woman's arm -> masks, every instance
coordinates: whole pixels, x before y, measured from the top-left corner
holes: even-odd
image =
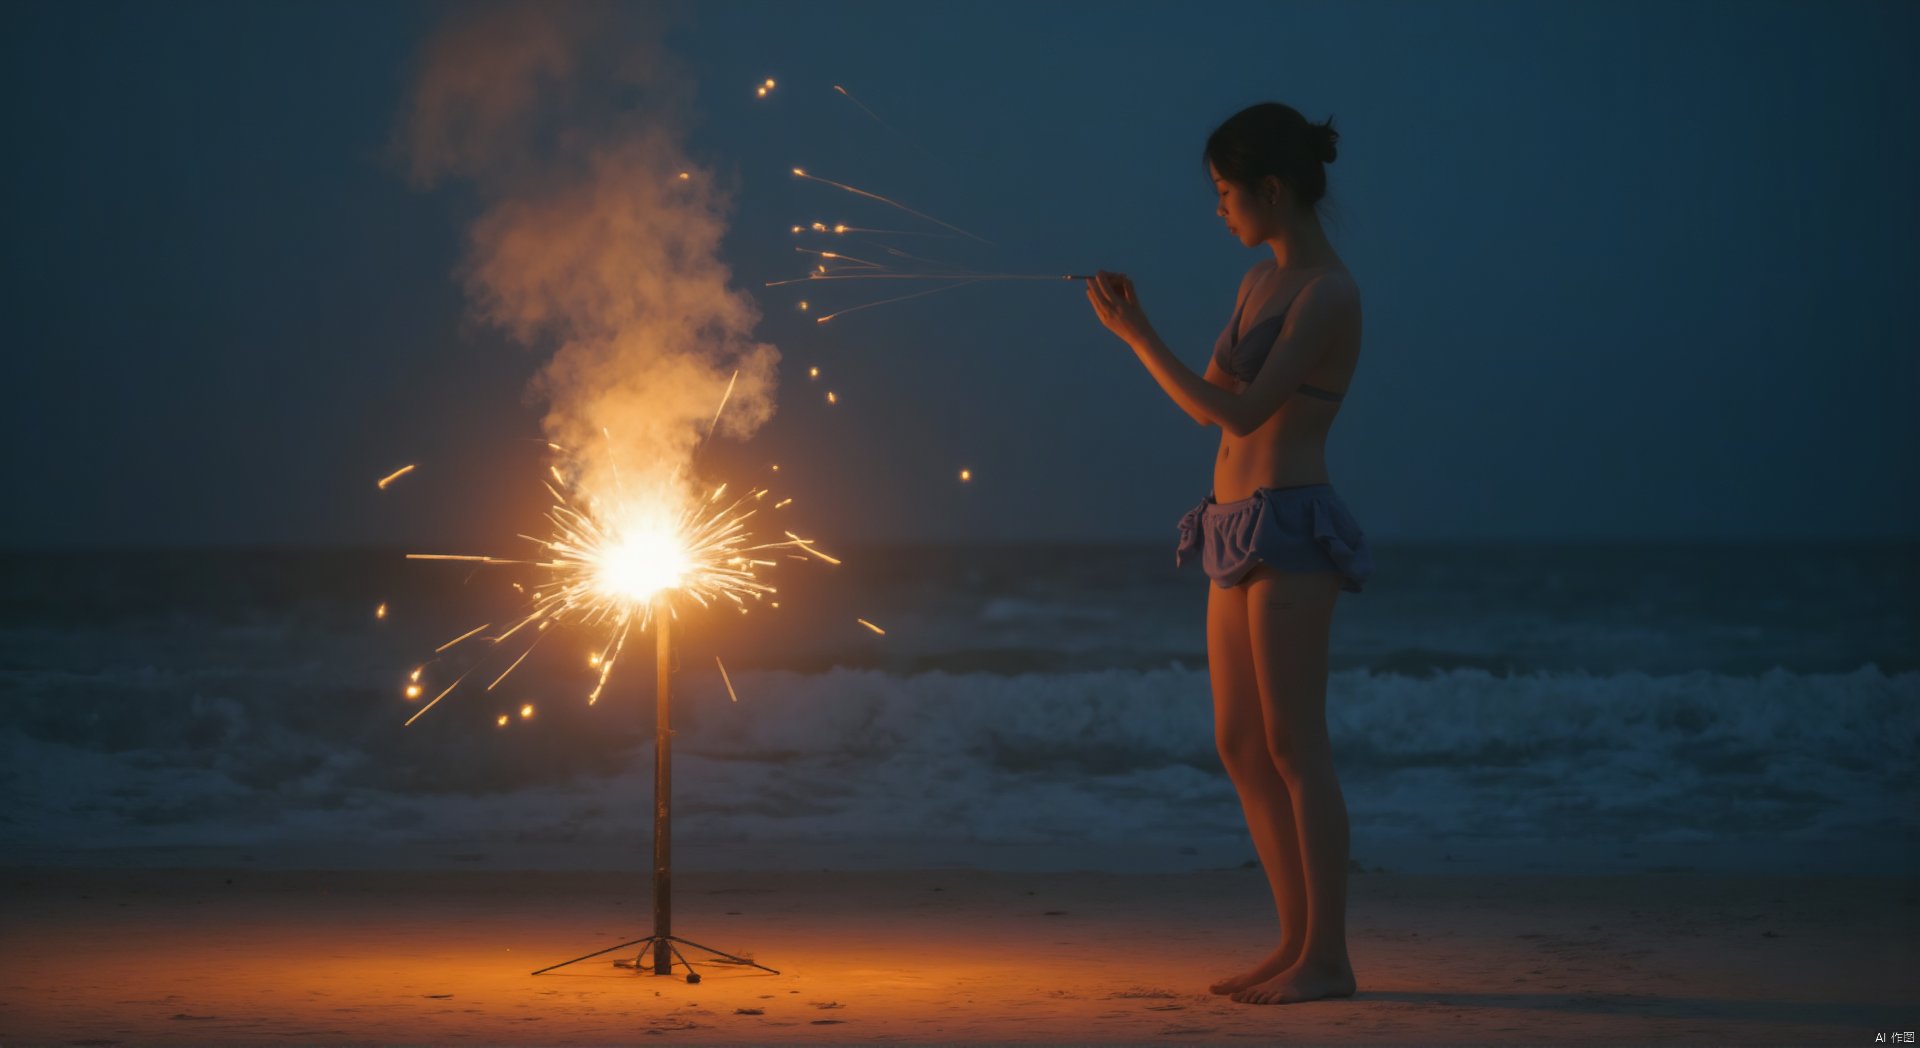
[[[1305,287],[1289,309],[1287,318],[1254,381],[1240,394],[1211,383],[1178,360],[1148,323],[1128,280],[1103,274],[1089,283],[1089,292],[1104,323],[1126,341],[1163,391],[1200,424],[1215,424],[1239,437],[1263,426],[1336,341],[1356,330],[1359,316],[1357,288],[1346,278],[1322,277]]]
[[[1216,360],[1211,359],[1202,380],[1210,385],[1229,392],[1233,391],[1237,383],[1235,378],[1220,368]],[[1188,414],[1200,425],[1205,426],[1213,423],[1209,417],[1189,411]]]
[[[1228,385],[1214,379],[1228,379],[1211,359],[1205,376],[1199,376],[1174,356],[1150,327],[1127,340],[1149,373],[1173,401],[1200,425],[1216,425],[1233,432],[1227,420],[1234,416],[1239,398]]]

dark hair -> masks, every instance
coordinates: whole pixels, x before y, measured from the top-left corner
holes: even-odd
[[[1325,165],[1335,161],[1338,132],[1333,128],[1331,116],[1324,124],[1313,124],[1292,107],[1271,101],[1251,106],[1226,119],[1207,139],[1203,158],[1225,179],[1247,188],[1255,188],[1263,177],[1273,174],[1289,187],[1301,206],[1314,207],[1326,194]]]

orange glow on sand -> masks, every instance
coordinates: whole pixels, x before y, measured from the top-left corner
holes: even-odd
[[[1796,877],[1788,917],[1776,917],[1781,878],[1707,874],[1581,878],[1445,876],[1376,872],[1352,878],[1350,933],[1359,994],[1305,1005],[1249,1006],[1208,992],[1206,983],[1273,949],[1272,894],[1258,868],[1148,875],[975,870],[717,872],[696,874],[675,902],[673,926],[697,941],[780,968],[779,976],[729,964],[702,965],[702,984],[611,966],[615,954],[536,978],[529,971],[580,952],[584,930],[631,926],[645,872],[508,870],[25,869],[9,874],[13,949],[9,955],[8,1043],[53,1044],[112,1037],[127,1044],[361,1040],[413,1044],[825,1043],[856,1039],[816,1020],[841,1020],[862,1039],[882,1043],[1427,1042],[1442,1028],[1458,1043],[1641,1044],[1659,1041],[1741,1044],[1832,1042],[1833,1014],[1910,1015],[1912,966],[1885,961],[1886,915],[1902,912],[1908,877]],[[1775,952],[1761,930],[1803,934],[1826,958],[1811,966]],[[1542,948],[1524,936],[1596,924],[1578,950]],[[723,860],[689,841],[684,858],[696,869]],[[1142,962],[1141,942],[1163,944],[1165,965]],[[1667,964],[1649,1004],[1648,956]],[[298,1031],[377,1030],[371,1037]]]

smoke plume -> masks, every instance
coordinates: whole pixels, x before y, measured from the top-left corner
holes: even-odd
[[[661,484],[688,463],[736,369],[740,374],[717,425],[717,434],[744,439],[772,416],[778,351],[751,336],[760,314],[750,297],[729,287],[730,271],[718,256],[731,198],[710,171],[689,158],[683,141],[691,95],[662,44],[665,26],[655,7],[594,4],[496,4],[456,7],[419,53],[413,90],[396,129],[395,145],[416,188],[455,182],[470,188],[478,211],[469,228],[459,272],[475,316],[549,357],[528,391],[544,403],[547,437],[567,451],[573,476],[586,490],[606,492],[611,458],[629,491],[637,478]]]

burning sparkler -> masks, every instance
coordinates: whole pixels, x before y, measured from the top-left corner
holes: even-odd
[[[722,501],[728,485],[722,484],[702,498],[674,497],[670,487],[643,499],[620,491],[606,501],[589,492],[566,493],[551,483],[544,485],[555,501],[545,515],[553,530],[547,537],[521,536],[537,544],[541,553],[530,559],[448,554],[408,554],[408,559],[458,561],[534,568],[541,576],[522,615],[491,636],[480,636],[491,624],[483,624],[440,646],[437,655],[479,637],[491,653],[516,636],[530,639],[485,689],[491,692],[527,658],[553,625],[575,623],[602,632],[589,664],[599,671],[587,702],[596,703],[633,632],[647,630],[655,614],[675,615],[670,598],[681,597],[707,608],[724,600],[743,610],[777,589],[756,577],[755,569],[776,563],[764,555],[776,549],[797,549],[834,564],[841,563],[789,531],[784,541],[755,543],[746,527],[768,490],[752,489],[729,502]],[[485,656],[405,721],[409,725],[449,695],[486,660]],[[408,698],[419,695],[416,669]]]

